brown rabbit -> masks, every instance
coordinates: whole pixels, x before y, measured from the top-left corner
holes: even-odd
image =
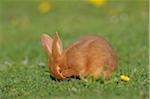
[[[48,64],[50,72],[51,72],[52,76],[60,80],[62,80],[68,77],[75,76],[79,77],[82,76],[84,77],[89,76],[93,76],[96,78],[100,76],[102,76],[106,79],[109,78],[113,71],[115,71],[117,67],[118,60],[115,52],[109,43],[101,37],[97,36],[86,36],[82,38],[74,43],[69,47],[63,51],[62,45],[61,41],[57,32],[56,31],[54,39],[53,39],[46,34],[43,34],[42,37],[42,45],[48,54],[48,58],[49,60]]]

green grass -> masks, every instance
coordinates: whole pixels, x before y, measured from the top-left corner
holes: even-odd
[[[23,0],[21,1],[1,0],[0,4],[1,10],[0,21],[0,99],[69,99],[148,99],[149,85],[148,62],[148,17],[148,0],[146,1],[140,2],[140,0],[136,0],[132,1],[128,0],[120,1],[109,1],[101,7],[96,7],[87,3],[83,1],[77,0],[68,1],[60,0],[54,0],[50,2],[52,8],[49,13],[45,14],[40,13],[37,8],[40,2],[32,1],[27,1]],[[42,48],[41,45],[40,39],[42,32],[46,32],[52,36],[57,30],[60,34],[64,47],[67,47],[70,43],[74,41],[82,35],[92,34],[95,35],[101,35],[110,42],[115,49],[119,58],[119,62],[118,69],[112,76],[109,80],[101,80],[103,79],[94,80],[90,78],[86,80],[81,80],[73,78],[62,81],[53,80],[49,75],[47,64],[47,55]],[[122,74],[130,76],[130,81],[126,82],[120,81],[119,78]]]

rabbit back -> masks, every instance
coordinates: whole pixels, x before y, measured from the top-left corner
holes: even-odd
[[[79,75],[86,76],[90,75],[95,77],[104,76],[105,78],[109,77],[112,72],[116,69],[117,65],[117,57],[114,50],[111,46],[106,40],[101,37],[95,36],[85,36],[87,37],[83,37],[79,40],[74,43],[69,47],[66,49],[65,53],[66,65],[68,66],[67,68],[74,70],[76,74],[73,75]]]

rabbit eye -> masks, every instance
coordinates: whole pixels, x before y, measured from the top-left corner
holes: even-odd
[[[104,65],[103,68],[104,71],[108,69],[109,69],[108,65]]]

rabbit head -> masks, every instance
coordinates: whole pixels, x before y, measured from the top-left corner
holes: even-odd
[[[41,40],[43,48],[44,48],[48,55],[48,59],[49,63],[48,61],[49,64],[48,64],[50,72],[51,72],[52,76],[57,78],[58,79],[62,79],[66,78],[61,74],[60,66],[59,65],[62,58],[62,55],[63,49],[61,41],[59,37],[58,32],[56,32],[53,40],[50,36],[47,36],[49,35],[43,33]]]

